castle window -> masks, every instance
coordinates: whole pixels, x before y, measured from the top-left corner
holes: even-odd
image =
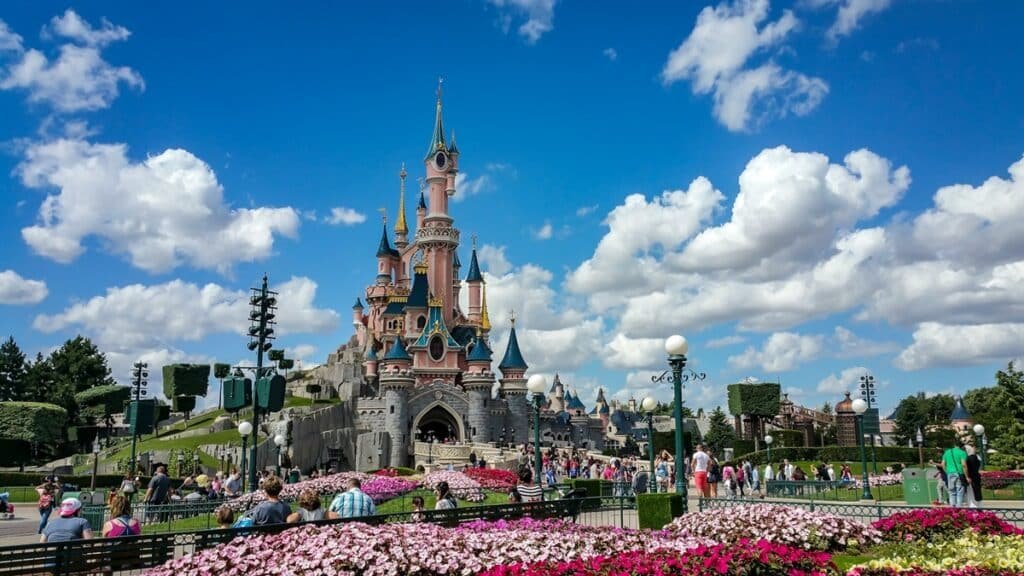
[[[440,336],[436,335],[430,340],[429,349],[430,357],[435,361],[441,361],[443,358],[445,349],[443,340]]]
[[[390,408],[390,413],[393,414],[394,414],[395,410],[395,406],[393,405],[391,405]]]
[[[417,319],[417,330],[421,330],[425,327],[426,323],[426,317],[421,315]]]

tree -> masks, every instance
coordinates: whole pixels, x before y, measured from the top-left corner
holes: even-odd
[[[720,406],[716,408],[709,417],[709,430],[704,436],[703,443],[717,454],[720,455],[725,447],[731,447],[736,439],[736,433],[732,426],[729,425],[727,416]]]
[[[72,390],[72,394],[84,391],[94,387],[116,384],[115,380],[110,376],[111,372],[105,355],[87,338],[78,335],[76,338],[67,341],[50,355],[49,360],[54,372],[57,387],[65,386]]]
[[[661,415],[674,416],[674,401],[666,403],[659,402],[654,412],[655,415]],[[693,418],[694,415],[691,409],[684,404],[682,408],[682,418]]]
[[[7,340],[0,347],[0,401],[16,401],[25,399],[25,377],[27,369],[27,362],[25,356],[11,335]]]
[[[1014,363],[1010,362],[1006,370],[997,371],[996,376],[997,386],[1006,400],[1006,407],[1012,418],[1010,424],[1003,429],[998,431],[999,435],[994,444],[994,448],[998,450],[1002,457],[1008,458],[1017,457],[1024,455],[1024,372],[1016,369]]]
[[[55,379],[51,365],[47,359],[43,357],[41,353],[37,353],[34,362],[28,363],[24,380],[24,400],[34,402],[46,402],[55,403]]]
[[[968,391],[963,395],[963,403],[972,416],[975,422],[981,424],[985,427],[988,438],[993,442],[1001,436],[1010,426],[1014,422],[1013,407],[1012,402],[1006,392],[998,386],[979,388]]]
[[[907,446],[909,442],[916,442],[916,435],[919,428],[926,436],[926,442],[931,446],[948,445],[953,437],[941,431],[950,423],[950,417],[956,400],[949,394],[941,394],[928,397],[921,391],[920,393],[902,399],[894,412],[895,430],[896,443]]]
[[[746,416],[750,420],[755,449],[760,449],[760,441],[764,433],[764,422],[778,416],[780,412],[781,386],[776,383],[767,383],[759,384],[749,380],[743,383],[732,384],[727,387],[728,394],[729,412],[736,416]]]

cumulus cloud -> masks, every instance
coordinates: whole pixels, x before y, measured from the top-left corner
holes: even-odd
[[[46,298],[48,291],[45,281],[33,280],[24,278],[14,271],[9,269],[0,272],[0,304],[15,305],[36,304]]]
[[[37,224],[22,229],[22,238],[36,253],[64,264],[73,261],[84,251],[83,240],[94,235],[109,251],[126,255],[134,266],[152,272],[166,271],[183,264],[227,272],[235,262],[259,260],[271,255],[276,235],[296,237],[300,216],[293,208],[231,208],[223,199],[223,189],[210,166],[186,150],[170,149],[137,163],[129,159],[124,144],[95,144],[82,140],[66,138],[29,145],[17,170],[23,184],[31,188],[55,188],[59,191],[46,197],[39,210]]]
[[[611,341],[606,344],[603,360],[605,366],[611,368],[648,368],[664,362],[665,355],[663,346],[665,340],[661,338],[632,338],[620,333],[614,336]]]
[[[174,280],[166,283],[150,286],[139,284],[108,288],[106,294],[73,304],[57,314],[36,316],[33,328],[48,333],[73,328],[93,337],[104,349],[125,350],[167,347],[169,342],[199,341],[212,334],[235,333],[243,343],[248,325],[249,295],[248,290],[237,290],[211,283],[202,286],[180,280]],[[316,332],[327,332],[337,327],[339,316],[335,311],[316,307],[314,303],[317,287],[316,282],[304,277],[294,277],[274,288],[278,293],[277,335]]]
[[[47,30],[55,36],[66,38],[71,42],[59,46],[57,55],[53,60],[38,49],[23,50],[21,38],[0,21],[0,51],[4,50],[17,52],[19,56],[0,73],[0,90],[24,90],[30,102],[48,105],[58,112],[65,113],[96,110],[108,107],[119,94],[121,85],[140,90],[144,89],[144,81],[138,73],[129,67],[112,65],[102,58],[101,49],[111,42],[127,39],[130,33],[124,28],[105,21],[99,29],[93,28],[69,8],[62,16],[54,18]]]
[[[588,215],[594,212],[598,209],[599,205],[595,204],[594,205],[582,206],[577,208],[575,214],[579,217],[583,217]]]
[[[783,372],[791,370],[803,363],[816,359],[822,353],[824,341],[820,335],[805,335],[789,332],[778,332],[771,334],[760,349],[749,347],[740,355],[731,356],[727,359],[731,368],[738,370],[747,370],[753,368],[759,368],[766,372]]]
[[[787,9],[778,20],[768,21],[769,0],[737,0],[705,7],[699,14],[690,35],[669,55],[661,73],[662,81],[667,85],[688,79],[695,94],[714,94],[714,113],[717,119],[731,131],[747,130],[766,120],[790,114],[806,115],[816,108],[828,91],[828,85],[822,80],[784,69],[771,62],[749,67],[747,62],[756,55],[784,44],[788,36],[799,27],[799,20]]]
[[[826,36],[829,41],[834,43],[844,36],[848,36],[859,27],[862,20],[869,15],[883,12],[891,6],[891,0],[811,0],[810,4],[815,7],[839,5],[837,16],[835,21],[826,32]]]
[[[609,47],[604,49],[602,53],[608,60],[612,61],[616,61],[618,56],[617,50],[613,48]]]
[[[460,171],[456,176],[455,182],[455,186],[457,193],[450,198],[454,202],[461,202],[469,197],[477,195],[489,189],[491,185],[491,177],[486,173],[475,178],[470,178],[468,174]]]
[[[553,24],[554,8],[557,0],[487,0],[493,5],[502,10],[502,25],[507,34],[511,26],[514,14],[517,18],[525,18],[525,21],[520,24],[517,30],[528,44],[535,44],[544,34],[553,30]]]
[[[897,367],[904,370],[918,370],[931,367],[977,364],[988,362],[1004,362],[1019,356],[1024,350],[1024,323],[1011,323],[964,325],[944,324],[940,322],[924,322],[913,332],[913,343],[899,354],[894,362]]]
[[[546,221],[543,225],[533,231],[533,236],[537,239],[542,240],[546,240],[552,238],[553,234],[553,229],[552,225],[550,221]]]
[[[709,340],[705,345],[705,347],[712,349],[720,348],[734,345],[742,343],[746,341],[745,337],[737,335],[731,335],[725,337]]]
[[[333,207],[331,211],[330,215],[326,217],[326,222],[333,225],[340,225],[349,226],[359,224],[366,221],[366,215],[351,208],[341,207]]]
[[[834,374],[830,374],[819,382],[815,390],[821,394],[836,395],[857,390],[859,383],[859,377],[869,373],[866,367],[859,366],[844,369],[839,375]]]

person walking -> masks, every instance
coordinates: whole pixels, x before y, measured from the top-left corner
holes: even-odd
[[[955,441],[954,445],[944,451],[942,458],[942,463],[948,478],[947,482],[947,486],[949,494],[949,504],[954,507],[962,507],[964,503],[964,493],[969,481],[966,476],[966,464],[967,454],[960,445],[959,441]]]
[[[76,498],[70,497],[62,501],[59,510],[59,517],[48,522],[40,538],[40,543],[55,542],[62,542],[81,539],[91,539],[93,535],[88,521],[80,516],[80,511],[82,507],[82,502]]]
[[[710,497],[710,485],[708,479],[708,468],[710,459],[702,444],[698,444],[691,459],[691,469],[693,470],[695,487],[702,497],[706,498]],[[667,468],[666,470],[666,478],[667,476]]]
[[[721,472],[719,463],[712,451],[708,451],[709,462],[708,463],[708,474],[709,492],[711,498],[718,498],[718,485],[721,480]]]
[[[146,518],[153,516],[149,510],[150,506],[160,506],[168,503],[171,490],[171,483],[164,465],[159,465],[149,483],[145,494],[143,500],[147,507]],[[163,516],[159,519],[163,522]]]
[[[112,496],[109,506],[111,515],[111,519],[105,522],[101,531],[102,538],[111,538],[123,536],[132,536],[141,534],[141,527],[138,521],[132,517],[131,503],[129,495],[119,493]]]
[[[967,500],[969,508],[980,508],[983,501],[981,471],[981,460],[973,446],[968,446],[966,449],[967,456],[966,461],[966,467],[968,482],[971,489],[968,494]]]
[[[52,481],[51,477],[47,476],[40,485],[35,488],[39,497],[38,504],[38,508],[40,516],[40,523],[36,534],[42,534],[47,525],[50,516],[56,505],[58,493],[57,487]]]
[[[337,514],[339,518],[350,518],[376,515],[376,510],[375,505],[371,497],[370,497],[361,490],[361,483],[359,479],[354,477],[347,480],[347,491],[337,495],[333,500],[328,511]]]

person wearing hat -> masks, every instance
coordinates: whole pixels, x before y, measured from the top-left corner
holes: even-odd
[[[59,517],[48,522],[42,534],[40,542],[58,542],[92,538],[92,532],[88,521],[79,515],[83,504],[78,498],[69,497],[62,501],[59,508]]]

